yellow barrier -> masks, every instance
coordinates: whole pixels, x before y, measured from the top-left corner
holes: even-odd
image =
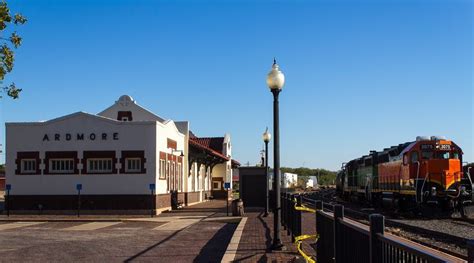
[[[312,263],[316,263],[316,260],[306,254],[301,247],[302,245],[303,240],[314,238],[317,243],[319,236],[317,235],[301,235],[296,237],[295,238],[295,243],[297,247],[298,252],[302,255],[306,262]],[[294,209],[300,211],[304,211],[312,213],[316,213],[316,209],[312,209],[307,207],[302,204],[299,206],[297,205],[297,201],[298,200],[294,199],[295,205],[294,204]]]
[[[301,235],[296,237],[295,238],[295,243],[297,247],[298,252],[301,254],[306,261],[307,262],[312,263],[316,263],[316,260],[307,255],[301,248],[302,242],[303,240],[313,238],[317,241],[319,237],[318,235]]]

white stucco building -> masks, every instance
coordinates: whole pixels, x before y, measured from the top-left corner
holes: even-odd
[[[138,105],[130,96],[124,95],[110,107],[97,114],[79,112],[42,122],[6,123],[6,184],[11,186],[10,208],[14,210],[34,210],[40,207],[45,210],[74,210],[77,206],[78,187],[80,189],[82,210],[122,210],[147,211],[151,209],[158,211],[170,208],[177,200],[189,205],[223,193],[223,182],[231,182],[232,174],[231,142],[230,135],[214,138],[198,138],[190,130],[190,122],[167,120]],[[214,145],[205,145],[208,140]]]

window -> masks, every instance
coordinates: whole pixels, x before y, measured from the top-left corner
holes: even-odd
[[[160,171],[159,178],[162,179],[166,179],[165,169],[166,167],[165,168],[166,164],[166,161],[164,160],[160,160]]]
[[[213,184],[213,190],[221,190],[221,182],[219,181],[214,181]]]
[[[129,121],[129,117],[125,117],[125,116],[121,118],[121,121]]]
[[[428,160],[433,158],[433,151],[422,151],[422,159],[424,160]]]
[[[34,159],[22,159],[21,162],[21,173],[36,173],[36,160]]]
[[[450,153],[446,151],[447,152],[443,151],[438,152],[436,154],[436,158],[439,159],[449,159]]]
[[[167,186],[167,190],[170,190],[170,173],[169,175],[170,167],[170,163],[168,160],[166,163],[166,174]]]
[[[408,157],[406,153],[403,155],[403,164],[406,165],[408,164]]]
[[[111,158],[103,158],[101,159],[88,159],[87,162],[87,172],[90,173],[111,173],[113,168],[113,162]]]
[[[182,167],[181,163],[178,163],[178,189],[181,190],[182,190]]]
[[[174,167],[174,163],[175,162],[171,163],[170,168],[170,178],[171,190],[176,190],[175,187],[175,180]]]
[[[411,155],[411,163],[415,163],[418,162],[418,152],[414,151],[416,152],[412,152]]]
[[[453,152],[453,159],[459,159],[459,153],[457,152]]]
[[[141,158],[126,158],[125,161],[126,163],[125,172],[141,172]]]
[[[49,168],[50,172],[53,173],[74,173],[74,159],[50,159]]]

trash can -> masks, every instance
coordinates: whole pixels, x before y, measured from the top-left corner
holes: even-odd
[[[241,199],[237,199],[232,201],[232,215],[235,216],[243,216],[244,214],[244,210],[243,201]]]

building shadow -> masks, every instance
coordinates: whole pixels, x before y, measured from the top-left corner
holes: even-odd
[[[201,250],[197,257],[192,262],[220,262],[224,255],[226,251],[227,247],[230,242],[234,232],[237,227],[237,224],[231,223],[227,223],[215,233],[213,237],[207,242]]]

